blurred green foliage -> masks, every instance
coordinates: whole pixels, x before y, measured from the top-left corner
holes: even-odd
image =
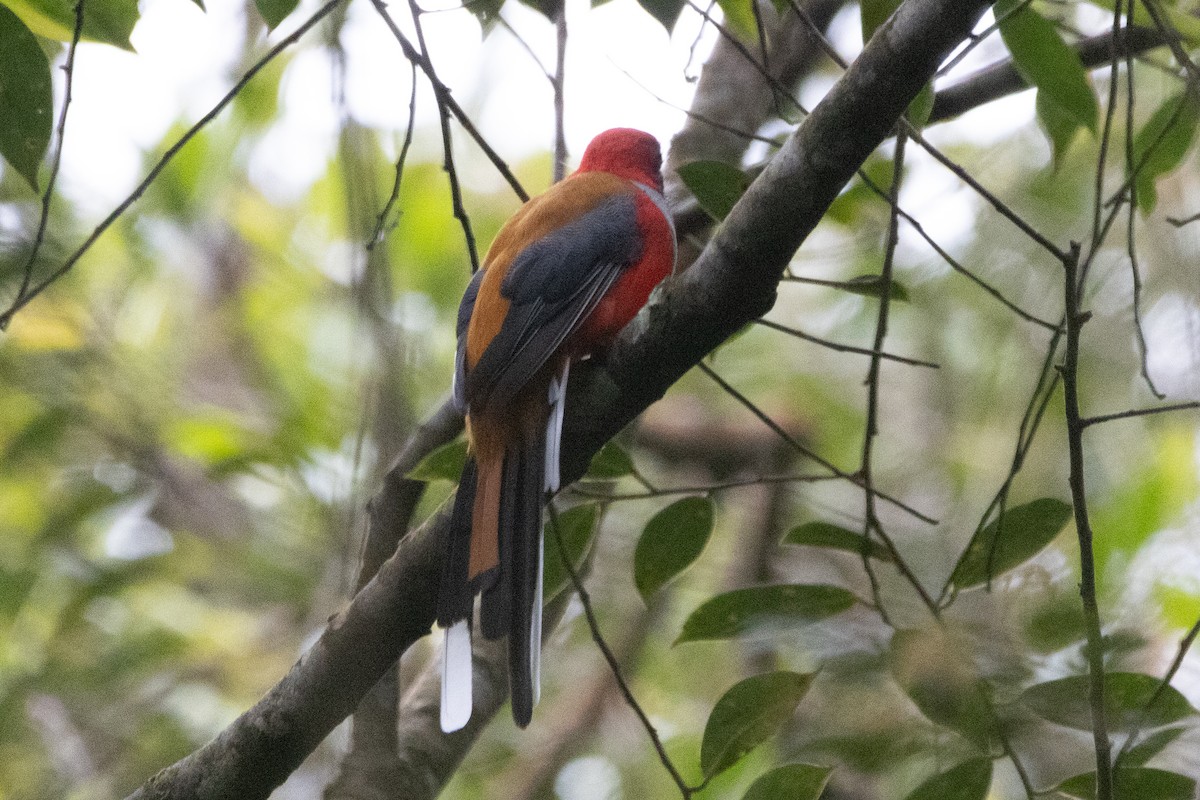
[[[280,122],[280,93],[294,62],[285,56],[250,82],[227,115],[205,128],[73,271],[15,316],[0,345],[0,799],[120,797],[213,736],[275,683],[344,601],[357,565],[363,508],[411,427],[449,392],[455,308],[468,276],[467,251],[440,160],[427,152],[406,164],[394,225],[372,251],[364,244],[391,187],[395,132],[368,131],[347,118],[319,174],[296,199],[280,202],[254,180],[253,154]],[[874,485],[938,518],[931,526],[876,499],[883,526],[923,587],[949,586],[938,628],[877,536],[866,540],[862,491],[846,481],[754,482],[814,471],[704,376],[688,375],[633,430],[594,461],[584,500],[558,514],[566,550],[588,577],[593,605],[614,640],[630,639],[626,662],[633,688],[688,782],[710,779],[698,799],[776,796],[793,780],[884,797],[1024,797],[1004,746],[1039,767],[1040,782],[1089,796],[1088,741],[1064,738],[1052,711],[1070,688],[1070,725],[1087,726],[1078,691],[1085,668],[1077,551],[1068,514],[1061,395],[1056,392],[1018,473],[1012,455],[1049,339],[950,268],[907,231],[897,257],[886,350],[938,363],[938,369],[883,362]],[[1132,720],[1200,613],[1197,414],[1184,412],[1105,423],[1087,431],[1088,477],[1109,662],[1117,712]],[[1145,313],[1155,374],[1178,400],[1196,396],[1200,343],[1162,334],[1197,324],[1196,230],[1166,225],[1198,194],[1192,103],[1176,131],[1163,116],[1183,102],[1178,88],[1150,67],[1138,71],[1134,150],[1168,130],[1170,147],[1137,179]],[[1050,143],[1033,123],[997,140],[957,127],[942,148],[1054,242],[1088,237],[1097,142],[1093,90],[1074,69],[1032,73]],[[849,474],[858,470],[866,421],[866,359],[753,325],[712,357],[717,370],[807,446]],[[820,283],[784,282],[770,320],[866,348],[875,331],[887,206],[855,180],[791,265],[793,275]],[[1022,307],[1050,321],[1061,315],[1060,266],[910,148],[903,202],[966,265]],[[547,649],[546,698],[526,733],[497,721],[467,758],[446,796],[498,797],[529,772],[533,737],[563,717],[607,671],[573,609]],[[1134,341],[1126,235],[1118,224],[1092,269],[1081,378],[1089,415],[1151,405]],[[576,748],[552,766],[560,797],[577,798],[570,775],[609,775],[613,797],[670,797],[675,787],[618,700],[605,699]],[[16,296],[39,208],[21,164],[0,174],[0,304]],[[1180,787],[1178,751],[1195,745],[1194,730],[1148,730],[1123,779]],[[49,274],[95,222],[59,195],[34,277]],[[508,192],[467,192],[465,203],[482,246],[518,205]],[[316,797],[339,756],[336,736],[279,796]],[[741,193],[744,173],[728,165],[708,172],[718,218]],[[1153,726],[1194,716],[1195,682],[1166,691],[1171,713],[1148,717]],[[432,456],[416,475],[453,478],[461,443]],[[61,8],[39,30],[23,5],[8,4],[39,36],[70,38]],[[1013,19],[1004,35],[1022,63],[1046,66]],[[1060,58],[1061,33],[1040,15],[1024,25]],[[553,542],[547,549],[547,597],[568,586]],[[663,552],[642,537],[668,523],[684,552]],[[514,165],[529,188],[546,185],[547,160]],[[892,172],[886,147],[865,168],[881,186]],[[449,482],[436,480],[419,510],[425,514],[445,497]],[[1007,522],[984,512],[1007,483]],[[1114,176],[1122,171],[1123,139],[1108,151]],[[259,4],[276,25],[293,5]],[[679,4],[648,4],[670,26]],[[181,120],[152,151],[159,152],[186,129]],[[685,501],[655,490],[698,486]],[[418,128],[417,141],[440,142],[438,130]],[[609,488],[626,499],[600,503]]]

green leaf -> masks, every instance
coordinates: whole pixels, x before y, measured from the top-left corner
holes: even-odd
[[[933,110],[935,99],[935,94],[932,83],[927,83],[910,104],[906,111],[906,115],[911,124],[919,130],[928,122]]]
[[[1138,169],[1136,180],[1137,206],[1146,215],[1154,210],[1157,201],[1156,182],[1158,178],[1174,170],[1182,162],[1194,139],[1200,116],[1200,105],[1192,93],[1185,90],[1161,105],[1135,136],[1133,145],[1134,155],[1134,164]]]
[[[422,459],[406,476],[410,479],[424,481],[443,480],[458,481],[466,462],[468,445],[466,439],[459,439],[437,448]]]
[[[1160,12],[1167,17],[1174,32],[1193,43],[1200,42],[1200,18],[1193,16],[1181,3],[1179,8],[1164,3],[1160,5]],[[1154,20],[1142,3],[1131,4],[1134,10],[1133,25],[1152,28],[1156,27]],[[1091,4],[1106,9],[1111,12],[1115,7],[1115,0],[1090,0]],[[1126,3],[1121,10],[1123,15],[1130,6]]]
[[[826,217],[841,224],[851,226],[858,224],[864,209],[880,203],[880,197],[858,176],[832,203],[826,213]],[[873,154],[863,165],[860,170],[877,186],[885,191],[892,178],[893,168],[892,161]]]
[[[556,595],[570,583],[570,577],[562,564],[558,542],[560,537],[568,560],[577,571],[580,567],[588,547],[594,535],[599,514],[598,505],[591,503],[575,506],[557,515],[558,537],[548,526],[544,534],[544,552],[543,599],[548,600]]]
[[[789,532],[784,539],[783,543],[844,550],[858,554],[862,553],[865,545],[869,556],[884,561],[890,562],[892,557],[885,547],[877,541],[865,539],[861,533],[850,531],[827,522],[809,522],[796,527]]]
[[[755,0],[716,0],[723,12],[725,25],[732,33],[744,42],[753,42],[758,40],[758,28],[752,5]]]
[[[755,630],[797,627],[812,624],[850,608],[856,599],[852,593],[841,587],[826,585],[783,584],[740,589],[718,595],[704,603],[689,616],[676,643],[695,641],[726,639]]]
[[[672,31],[685,5],[684,0],[638,0],[640,6],[648,13],[664,26],[668,34]]]
[[[1142,729],[1156,727],[1176,722],[1196,713],[1185,697],[1179,691],[1168,685],[1155,697],[1162,682],[1157,678],[1146,674],[1125,672],[1110,672],[1105,675],[1104,688],[1106,721],[1110,730],[1128,730],[1136,727]],[[1084,674],[1055,680],[1029,687],[1021,696],[1021,703],[1043,718],[1061,725],[1081,730],[1092,730],[1091,706],[1089,700],[1090,678]],[[1153,697],[1154,703],[1146,707]]]
[[[1035,105],[1038,119],[1050,140],[1052,149],[1052,167],[1057,170],[1080,128],[1076,119],[1066,112],[1045,93],[1037,92],[1035,100]]]
[[[843,282],[832,282],[828,285],[856,294],[876,298],[882,297],[884,291],[885,283],[881,275],[869,274],[864,274]],[[909,302],[909,295],[905,287],[893,279],[890,283],[889,299],[894,301]]]
[[[1195,800],[1196,781],[1186,776],[1154,768],[1135,767],[1117,769],[1114,774],[1114,795],[1119,798],[1137,798],[1147,800]],[[1096,796],[1096,772],[1091,772],[1070,778],[1055,788],[1057,792],[1082,800],[1093,800]]]
[[[1187,731],[1187,727],[1169,727],[1150,734],[1144,740],[1130,748],[1119,761],[1126,768],[1143,766],[1152,758],[1161,752],[1181,735]]]
[[[485,37],[494,29],[500,18],[500,12],[504,0],[473,0],[465,5],[480,23],[482,32]]]
[[[534,9],[543,15],[547,20],[554,21],[562,7],[562,0],[519,0],[522,4]]]
[[[1070,143],[1062,140],[1068,135],[1068,120],[1072,122],[1069,135],[1081,126],[1096,132],[1098,119],[1098,102],[1089,82],[1087,73],[1077,52],[1066,43],[1053,25],[1022,0],[999,0],[994,9],[1002,38],[1012,56],[1015,67],[1029,84],[1037,88],[1039,96],[1039,115],[1051,104],[1056,107],[1050,120],[1042,116],[1043,123],[1051,134],[1056,153],[1062,151]]]
[[[634,572],[635,584],[644,601],[648,601],[655,592],[695,561],[703,550],[712,532],[714,514],[713,503],[706,497],[685,497],[664,508],[649,520],[637,544],[634,556]]]
[[[255,0],[255,4],[270,31],[280,24],[298,5],[298,0]]]
[[[701,748],[700,762],[704,777],[710,778],[728,768],[772,735],[793,716],[795,709],[811,684],[814,675],[780,671],[753,676],[734,685],[717,702],[706,723]]]
[[[742,800],[818,800],[832,773],[832,768],[798,763],[784,765],[771,770],[756,779],[744,795]]]
[[[634,465],[630,456],[622,447],[610,440],[602,446],[592,459],[588,469],[586,477],[590,479],[605,480],[623,477],[634,473]]]
[[[33,34],[9,8],[0,4],[0,121],[0,155],[27,181],[34,192],[38,192],[37,171],[49,144],[52,125],[53,107],[50,70],[48,60]]]
[[[1063,591],[1050,594],[1027,616],[1023,623],[1025,633],[1033,649],[1040,653],[1050,653],[1082,640],[1086,637],[1085,616],[1077,593]]]
[[[900,4],[899,0],[862,0],[860,4],[861,14],[861,28],[863,43],[867,42],[878,28],[893,14]]]
[[[129,37],[139,17],[137,0],[89,0],[85,3],[82,39],[107,43],[126,50],[133,50]],[[72,40],[75,26],[75,0],[4,0],[4,4],[23,20],[32,32],[53,40],[68,42]]]
[[[889,666],[896,681],[923,714],[932,721],[963,734],[982,749],[987,748],[994,732],[994,716],[987,697],[983,694],[978,673],[968,654],[970,650],[947,631],[941,628],[899,630],[892,638]]]
[[[701,208],[718,222],[724,219],[751,183],[751,179],[746,173],[734,166],[723,162],[713,161],[696,161],[681,166],[678,171],[680,178],[696,198]]]
[[[906,797],[906,800],[984,800],[987,796],[991,783],[992,773],[992,761],[986,758],[975,758],[961,763],[951,769],[933,776]]]
[[[960,590],[984,584],[991,579],[1027,561],[1046,547],[1061,531],[1073,514],[1071,506],[1057,499],[1042,498],[1007,511],[976,534],[960,559],[951,576],[951,582]]]

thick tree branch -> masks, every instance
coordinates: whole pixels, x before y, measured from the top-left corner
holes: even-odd
[[[717,231],[693,267],[660,290],[650,305],[621,335],[603,365],[580,371],[568,406],[563,465],[564,484],[580,477],[595,452],[719,343],[770,308],[784,267],[860,164],[890,135],[901,115],[950,50],[967,36],[989,4],[986,0],[910,0],[876,33],[857,60],[761,174]],[[448,521],[445,507],[403,539],[395,553],[280,683],[212,742],[153,778],[132,796],[138,798],[265,798],[358,703],[408,646],[429,632],[433,619],[440,561],[440,533]],[[385,490],[375,505],[382,507],[391,502]]]

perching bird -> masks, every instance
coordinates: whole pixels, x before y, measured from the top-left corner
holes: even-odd
[[[438,600],[437,621],[446,630],[442,680],[441,727],[446,733],[466,726],[472,712],[471,623],[475,595],[480,595],[480,628],[487,639],[508,638],[512,714],[518,726],[527,726],[539,694],[542,594],[542,514],[546,493],[559,489],[559,445],[570,363],[605,348],[646,302],[652,289],[674,269],[675,233],[662,192],[660,147],[652,136],[637,130],[617,127],[597,135],[587,147],[577,172],[526,203],[499,231],[481,267],[468,284],[458,314],[453,398],[466,415],[470,447],[450,522]]]

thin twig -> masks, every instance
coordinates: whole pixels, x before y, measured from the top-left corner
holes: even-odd
[[[1118,84],[1118,61],[1115,41],[1119,33],[1124,0],[1115,0],[1112,24],[1112,41],[1109,54],[1110,67],[1108,101],[1101,130],[1094,183],[1092,237],[1089,250],[1094,252],[1102,245],[1101,226],[1104,197],[1104,179],[1107,169],[1107,155],[1111,140],[1116,107]],[[1077,279],[1081,284],[1086,281],[1089,260],[1080,271]]]
[[[1189,75],[1193,84],[1200,84],[1200,67],[1192,59],[1181,43],[1183,38],[1179,32],[1167,18],[1160,7],[1158,0],[1143,0],[1144,6],[1158,29],[1164,36],[1166,44],[1180,65]]]
[[[793,449],[822,466],[836,476],[865,489],[861,476],[845,472],[795,439],[744,395],[723,379],[713,370],[701,361],[696,366],[774,432]],[[938,521],[900,500],[877,490],[870,489],[876,496],[928,524],[935,525]]]
[[[1027,321],[1052,331],[1058,330],[1057,326],[1025,310],[1006,297],[995,287],[964,266],[927,233],[922,224],[914,217],[902,208],[897,207],[897,212],[932,249],[955,271],[963,275],[990,295],[1011,311]],[[882,198],[891,202],[886,192],[876,184],[864,170],[859,170],[859,176],[867,187]]]
[[[431,64],[403,33],[391,17],[383,0],[371,0],[373,5],[400,46],[405,56],[411,63],[415,63],[424,72],[440,102],[455,118],[463,129],[483,152],[499,173],[522,202],[527,202],[530,197],[506,163],[490,145],[463,109],[454,99],[446,85],[441,82]]]
[[[838,343],[819,337],[764,319],[758,319],[756,324],[817,344],[837,352],[853,353],[868,356],[875,356],[899,363],[933,369],[939,369],[940,365],[934,362],[911,358],[881,351],[873,351],[869,349]]]
[[[880,276],[881,287],[874,340],[865,383],[867,388],[867,407],[859,472],[864,484],[864,515],[860,555],[864,571],[868,577],[875,607],[885,624],[892,625],[884,606],[879,582],[872,565],[870,548],[873,533],[885,536],[876,513],[872,466],[873,444],[878,431],[878,395],[881,359],[879,355],[886,337],[895,253],[899,238],[898,202],[906,140],[904,134],[897,137],[893,163],[892,185],[888,194],[890,209],[885,251]],[[936,605],[931,607],[936,618],[937,614]]]
[[[84,0],[77,0],[74,10],[75,18],[71,41],[68,48],[63,68],[64,78],[64,96],[56,131],[56,142],[50,165],[50,169],[46,187],[41,200],[41,210],[38,224],[31,250],[23,269],[23,278],[17,293],[17,299],[23,298],[29,288],[36,259],[44,242],[55,184],[61,163],[61,159],[68,110],[71,102],[74,71],[74,61],[83,26],[84,16]],[[0,329],[4,328],[5,324],[0,324]]]
[[[1126,244],[1132,278],[1132,305],[1134,328],[1138,349],[1142,376],[1151,392],[1160,400],[1166,395],[1158,389],[1149,371],[1149,353],[1141,314],[1142,294],[1142,278],[1137,256],[1136,235],[1137,181],[1130,184],[1126,236]],[[1135,96],[1133,76],[1133,56],[1127,49],[1125,56],[1126,78],[1125,158],[1127,170],[1131,175],[1135,160],[1134,145],[1134,126]],[[1136,0],[1128,0],[1125,30],[1132,28]]]
[[[688,6],[701,15],[707,22],[711,23],[721,36],[729,42],[764,79],[773,92],[777,103],[781,100],[785,100],[802,114],[807,116],[808,110],[779,83],[764,65],[760,63],[743,43],[721,23],[712,18],[710,12],[703,9],[692,0],[685,0]]]
[[[1105,672],[1102,631],[1097,600],[1093,533],[1089,518],[1085,482],[1082,434],[1083,430],[1078,391],[1078,382],[1081,328],[1088,318],[1080,309],[1081,287],[1077,260],[1078,246],[1074,245],[1072,250],[1076,258],[1064,263],[1064,281],[1066,344],[1062,374],[1070,469],[1069,480],[1080,552],[1080,593],[1083,607],[1087,640],[1086,654],[1089,670],[1089,702],[1091,713],[1097,777],[1097,800],[1113,800],[1113,779],[1105,694]]]
[[[1061,378],[1060,373],[1055,370],[1054,363],[1063,334],[1061,327],[1051,338],[1038,378],[1025,410],[1020,424],[1012,461],[1006,478],[983,513],[971,538],[948,575],[939,595],[938,602],[941,608],[948,607],[953,597],[953,578],[956,571],[969,552],[973,543],[991,521],[1003,517],[1011,487],[1024,464],[1024,460],[1032,445],[1045,413]],[[999,532],[992,547],[998,546]],[[989,552],[989,565],[993,556]]]
[[[607,662],[614,678],[628,706],[634,711],[655,748],[661,762],[679,789],[684,800],[691,798],[694,790],[689,786],[671,760],[655,728],[633,694],[621,671],[620,665],[601,632],[590,601],[590,597],[569,558],[561,536],[558,516],[554,503],[548,503],[548,508],[551,524],[550,528],[554,535],[561,564],[569,578],[582,606],[592,638]]]
[[[414,137],[417,89],[416,63],[410,63],[412,84],[409,105],[409,116],[404,140],[395,165],[393,184],[388,199],[378,215],[374,229],[366,246],[368,251],[373,250],[375,246],[383,240],[387,232],[396,222],[389,223],[388,220],[391,216],[392,210],[398,201],[406,158]]]
[[[1180,121],[1190,101],[1184,94],[1172,111],[1171,115],[1157,134],[1154,140],[1150,142],[1121,185],[1105,201],[1105,206],[1118,206],[1127,198],[1133,196],[1137,180],[1144,168],[1173,129]]]
[[[438,107],[443,149],[443,169],[448,178],[450,189],[453,215],[459,221],[467,248],[472,275],[480,268],[478,251],[468,212],[465,207],[453,155],[453,146],[450,125],[451,112],[447,103],[448,93],[441,81],[436,80],[434,93]],[[417,38],[421,63],[428,67],[428,74],[434,74],[430,55],[424,35],[420,9],[415,0],[407,0]],[[382,0],[375,0],[376,8],[380,8]]]
[[[1085,428],[1097,424],[1117,420],[1183,410],[1200,409],[1200,401],[1189,401],[1150,408],[1129,410],[1121,412],[1082,418],[1079,423]]]
[[[345,0],[329,0],[288,36],[282,39],[251,67],[217,103],[195,123],[172,145],[168,148],[143,179],[125,199],[101,221],[84,241],[66,260],[61,266],[14,301],[10,308],[0,315],[0,330],[5,329],[15,314],[52,284],[72,269],[80,259],[94,244],[144,193],[179,152],[230,103],[258,73],[281,53],[293,44]]]
[[[983,43],[989,37],[998,32],[1002,23],[1009,18],[1022,11],[1031,4],[1033,0],[1024,0],[995,19],[992,24],[979,33],[971,35],[969,43],[935,73],[935,78],[943,77],[951,71],[977,47]]]
[[[552,80],[555,127],[553,179],[556,183],[565,177],[567,164],[567,146],[565,138],[565,64],[568,35],[565,2],[560,2],[555,18],[556,30],[556,69]]]
[[[919,221],[901,208],[896,208],[899,214],[935,251],[950,267],[975,283],[1023,319],[1053,330],[1053,325],[1025,311],[1007,298],[998,290],[966,268],[929,235]],[[799,6],[797,0],[790,0],[792,7],[809,28],[811,33],[821,45],[824,51],[844,70],[848,66],[812,19]],[[904,129],[937,159],[971,185],[972,178],[960,168],[922,139],[911,135],[912,127],[908,126]],[[890,204],[896,205],[888,194],[871,179],[864,169],[858,169],[857,174],[867,187]],[[977,190],[984,194],[985,198],[991,197],[980,185]],[[993,205],[1000,202],[997,198],[992,198]],[[903,127],[908,123],[902,119]]]
[[[1141,710],[1141,718],[1129,733],[1116,758],[1114,768],[1119,768],[1121,761],[1132,747],[1138,737],[1141,727],[1144,723],[1145,717],[1160,697],[1162,697],[1180,668],[1187,654],[1195,640],[1200,633],[1200,619],[1198,619],[1187,633],[1181,640],[1175,656],[1155,691],[1147,701]]]
[[[1070,255],[1054,244],[972,176],[965,170],[931,144],[905,119],[901,117],[899,124],[908,134],[910,138],[946,168],[978,194],[991,206],[1027,236],[1061,262],[1068,260]]]
[[[1184,218],[1170,217],[1165,218],[1167,222],[1177,228],[1180,228],[1184,226],[1200,220],[1200,213]]]
[[[843,479],[839,476],[826,474],[817,475],[807,474],[799,475],[763,476],[692,486],[660,488],[648,488],[646,492],[636,493],[608,493],[595,491],[577,483],[570,487],[571,492],[587,497],[607,501],[621,501],[647,499],[683,494],[709,494],[723,490],[770,484],[795,483],[815,483]]]

